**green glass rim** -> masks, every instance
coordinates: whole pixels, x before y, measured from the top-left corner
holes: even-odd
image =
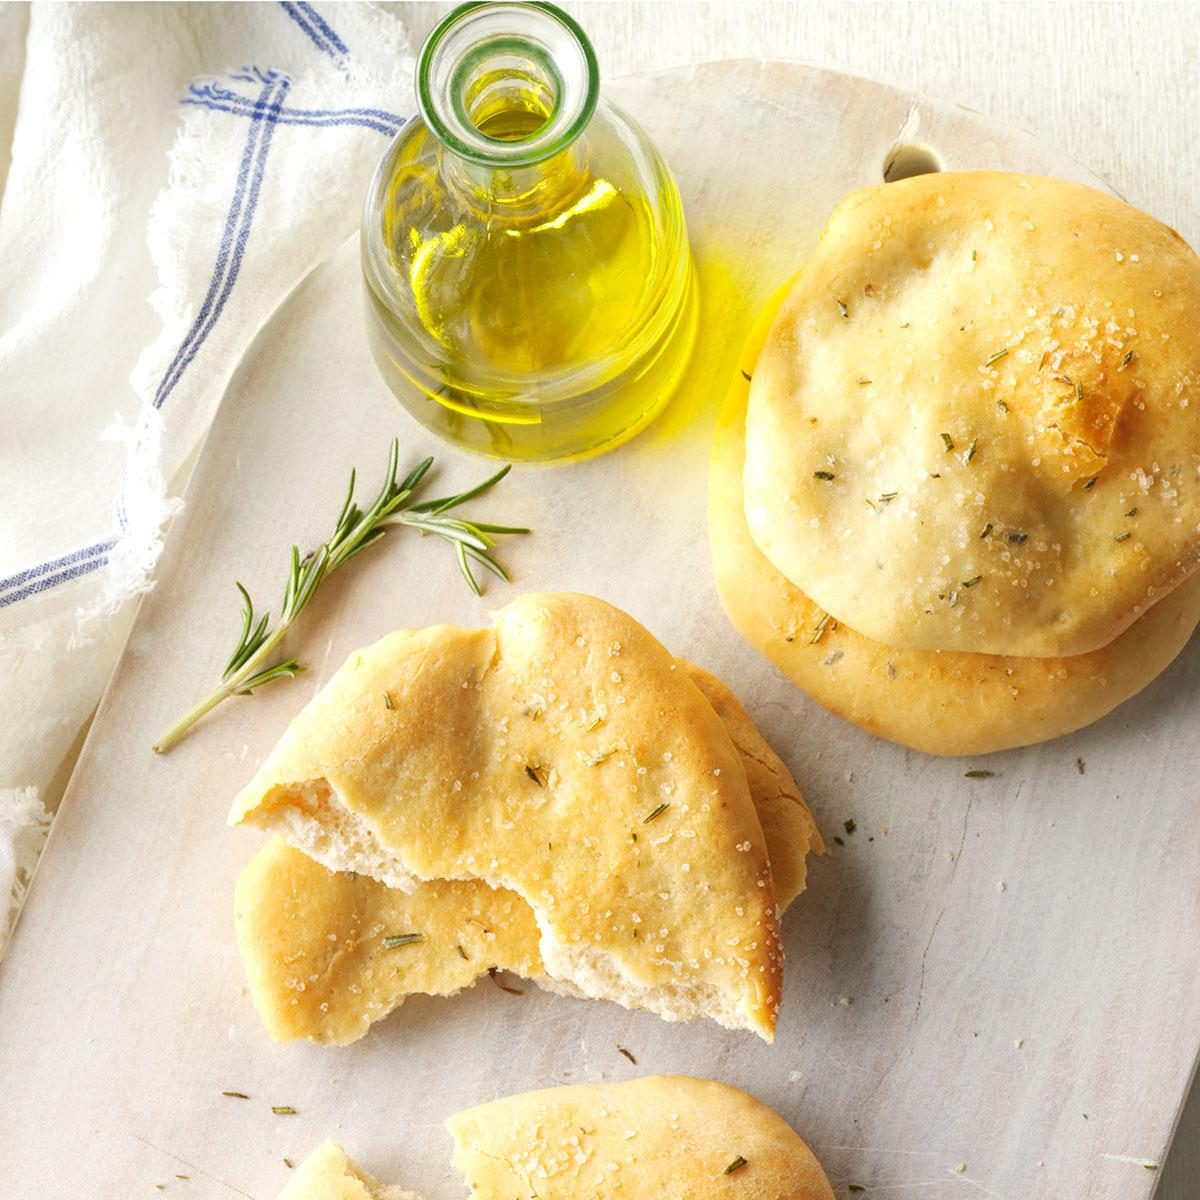
[[[569,14],[545,0],[470,0],[448,13],[426,39],[418,58],[416,70],[416,89],[419,112],[438,140],[463,159],[487,167],[523,167],[545,161],[568,147],[580,135],[593,116],[599,97],[599,67],[595,52],[583,28]],[[544,132],[563,103],[564,77],[550,54],[534,41],[518,32],[473,46],[453,68],[452,78],[454,116],[476,136],[465,138],[447,123],[435,102],[430,84],[432,65],[445,38],[464,18],[485,9],[502,7],[535,12],[551,18],[569,34],[581,51],[586,69],[586,92],[569,124],[547,137]],[[511,49],[517,46],[548,75],[555,90],[555,106],[542,129],[519,141],[501,141],[475,129],[463,102],[463,85],[472,69],[498,48]]]

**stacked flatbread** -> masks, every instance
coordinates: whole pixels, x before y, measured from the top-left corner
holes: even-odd
[[[249,822],[276,835],[241,875],[235,896],[239,944],[256,1005],[272,1037],[346,1043],[415,993],[449,995],[497,968],[516,972],[553,991],[612,1000],[675,1020],[706,1016],[772,1038],[783,972],[777,913],[804,887],[806,854],[823,846],[796,784],[732,695],[717,679],[674,658],[634,619],[600,600],[580,595],[536,594],[521,597],[496,615],[491,628],[436,627],[401,631],[352,656],[295,720],[233,808],[231,823]]]
[[[535,1196],[550,1200],[588,1200],[613,1193],[634,1200],[833,1200],[833,1192],[819,1163],[799,1136],[774,1111],[737,1089],[700,1079],[657,1076],[619,1084],[560,1087],[500,1099],[454,1116],[446,1124],[456,1143],[454,1166],[462,1172],[474,1200],[504,1200]],[[419,1200],[414,1194],[382,1185],[348,1159],[340,1145],[328,1141],[304,1161],[277,1200]]]
[[[749,343],[717,430],[710,483],[710,526],[718,587],[726,610],[746,638],[821,703],[870,731],[931,753],[974,754],[1051,738],[1094,721],[1150,682],[1182,650],[1200,614],[1200,260],[1172,230],[1111,196],[1065,181],[988,172],[926,175],[854,193],[839,207],[788,294],[774,303]]]

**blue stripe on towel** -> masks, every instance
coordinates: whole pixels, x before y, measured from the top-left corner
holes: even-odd
[[[280,107],[291,83],[285,76],[277,76],[265,88],[254,106],[251,128],[239,168],[235,190],[209,288],[202,306],[157,390],[154,403],[156,408],[161,408],[209,334],[221,312],[239,273],[261,188],[265,165]]]
[[[67,559],[79,558],[55,574],[47,574],[54,564],[46,564],[22,573],[27,576],[38,576],[16,590],[0,595],[0,610],[27,597],[46,591],[60,584],[85,575],[105,565],[108,561],[109,551],[114,543],[109,541],[96,558],[80,558],[87,551],[79,551],[72,555],[66,556]]]
[[[403,125],[403,118],[388,117],[388,123],[372,117],[356,115],[352,110],[344,110],[344,115],[338,115],[335,109],[326,115],[313,111],[281,109],[278,114],[269,113],[264,119],[283,125],[297,125],[313,127],[359,126],[374,130],[390,137],[394,136]],[[237,115],[251,115],[252,110],[251,103],[192,96],[181,99],[180,104],[204,107],[216,111],[228,112]]]
[[[283,105],[278,110],[280,123],[288,123],[291,118],[324,117],[345,117],[360,116],[373,118],[398,128],[406,124],[407,118],[380,108],[350,107],[331,109],[316,109],[300,108]],[[212,107],[214,102],[226,104],[242,111],[243,115],[248,115],[256,101],[225,86],[221,82],[211,79],[202,84],[189,83],[186,94],[181,103],[199,103]],[[234,75],[227,78],[256,82],[264,82],[260,79],[248,79],[243,75]]]
[[[348,49],[337,34],[320,15],[311,3],[281,0],[281,6],[286,13],[304,32],[322,52],[339,59],[348,55]]]
[[[76,565],[82,561],[99,554],[106,554],[115,544],[116,539],[108,539],[31,568],[22,571],[0,581],[0,595],[57,569]]]

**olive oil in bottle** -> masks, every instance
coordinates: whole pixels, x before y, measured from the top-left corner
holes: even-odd
[[[397,137],[378,168],[365,208],[362,243],[372,349],[385,379],[404,407],[429,429],[463,446],[492,456],[520,460],[574,458],[610,449],[643,428],[663,407],[680,379],[694,339],[697,314],[694,277],[678,189],[657,152],[634,122],[599,98],[596,61],[584,34],[569,17],[548,5],[501,3],[463,6],[433,32],[419,59],[417,81],[422,115]]]

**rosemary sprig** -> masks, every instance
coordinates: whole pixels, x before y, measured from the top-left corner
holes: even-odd
[[[327,577],[384,536],[389,526],[400,525],[440,537],[452,546],[459,568],[472,591],[478,596],[481,590],[471,567],[479,565],[506,582],[509,576],[491,554],[499,535],[529,533],[527,528],[486,524],[448,515],[450,511],[493,488],[512,469],[508,465],[466,492],[415,503],[415,498],[434,461],[427,457],[398,482],[399,440],[392,440],[384,483],[374,501],[363,511],[354,500],[356,472],[351,471],[349,486],[330,539],[302,558],[297,546],[292,547],[290,567],[277,624],[272,628],[269,612],[257,616],[250,595],[239,581],[236,586],[242,598],[242,629],[236,646],[225,666],[218,685],[160,736],[152,748],[162,754],[182,739],[196,722],[230,696],[251,694],[254,690],[280,678],[293,677],[304,668],[294,656],[270,662],[281,640]]]

